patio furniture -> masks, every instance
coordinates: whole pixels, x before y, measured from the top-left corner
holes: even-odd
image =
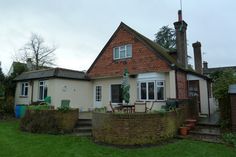
[[[151,102],[145,102],[147,103],[151,103],[151,105],[149,107],[146,103],[146,112],[150,112],[152,109],[155,103],[159,102],[157,101],[153,101]]]
[[[70,100],[61,100],[61,107],[65,108],[63,107],[68,108],[69,108]]]
[[[122,111],[123,107],[122,108],[122,104],[112,104],[112,102],[109,103],[109,104],[111,108],[112,112],[118,111]]]
[[[133,113],[135,110],[135,105],[130,105],[126,104],[128,105],[122,105],[122,110],[125,112],[129,113]]]
[[[146,108],[147,110],[146,106],[146,102],[135,102],[134,104],[135,112],[144,113],[147,111]]]

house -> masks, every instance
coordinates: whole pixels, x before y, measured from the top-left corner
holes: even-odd
[[[179,16],[179,21],[174,23],[177,37],[177,60],[170,56],[169,51],[168,51],[123,23],[121,23],[104,47],[89,69],[88,70],[87,74],[93,84],[94,94],[94,106],[99,107],[110,102],[115,103],[122,102],[121,91],[121,82],[124,69],[128,69],[130,77],[130,98],[131,104],[138,100],[145,101],[153,101],[155,100],[159,102],[155,107],[157,109],[164,105],[166,100],[169,98],[186,99],[190,96],[199,96],[199,112],[205,114],[210,114],[209,97],[209,85],[210,79],[202,74],[202,63],[197,63],[202,61],[200,57],[196,59],[196,65],[201,67],[195,69],[200,69],[200,71],[195,71],[187,69],[187,49],[186,34],[187,24],[182,20],[180,11]],[[196,53],[201,53],[201,44],[198,42],[193,45],[197,58],[202,56]]]
[[[80,108],[81,111],[84,108],[88,109],[92,103],[91,95],[92,86],[89,80],[84,72],[77,71],[59,68],[51,68],[49,69],[37,70],[23,73],[15,78],[17,82],[15,97],[15,104],[24,104],[28,105],[33,102],[42,101],[48,96],[52,97],[51,98],[51,104],[57,108],[57,107],[61,106],[61,100],[70,100],[70,106],[73,108]]]
[[[179,12],[179,20],[174,23],[176,31],[176,37],[177,53],[173,54],[159,45],[131,28],[122,22],[108,41],[88,70],[86,74],[78,72],[69,72],[67,76],[62,78],[56,71],[58,70],[54,69],[24,73],[16,79],[18,81],[16,95],[16,103],[28,103],[42,98],[42,94],[46,87],[48,88],[47,94],[52,96],[52,104],[58,106],[62,99],[69,99],[74,102],[72,106],[81,108],[82,106],[86,111],[90,107],[96,108],[105,106],[109,107],[109,102],[116,103],[122,103],[122,97],[121,95],[122,91],[121,86],[124,70],[127,69],[129,73],[130,95],[130,103],[132,104],[136,101],[158,101],[153,110],[160,109],[166,102],[168,98],[186,99],[192,96],[197,96],[199,101],[199,112],[203,114],[210,114],[209,95],[209,89],[210,79],[202,74],[201,51],[201,43],[197,42],[193,44],[195,56],[195,70],[188,69],[187,56],[187,41],[186,37],[187,23],[182,20],[181,12]],[[30,99],[23,99],[24,93],[23,87],[28,86],[28,96],[32,95]],[[81,73],[75,78],[70,77],[76,73]],[[69,90],[67,96],[64,91]],[[25,86],[24,81],[29,81]]]

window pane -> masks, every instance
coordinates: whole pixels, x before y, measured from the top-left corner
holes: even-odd
[[[23,97],[24,93],[24,83],[22,83],[21,86],[21,94]]]
[[[111,99],[112,103],[121,103],[122,101],[122,91],[120,83],[119,85],[111,85]]]
[[[101,101],[101,86],[96,86],[96,95],[95,98],[96,96],[96,101]]]
[[[127,56],[125,57],[132,57],[132,49],[131,45],[127,45]]]
[[[148,82],[148,99],[150,100],[154,100],[154,82]]]
[[[125,58],[125,50],[121,50],[123,51],[120,51],[120,58]]]
[[[28,86],[25,87],[24,95],[27,96],[28,94]]]
[[[164,100],[164,87],[157,87],[157,100]]]
[[[43,86],[40,86],[39,89],[39,99],[42,100],[43,98]]]
[[[114,48],[114,59],[119,59],[119,48]]]
[[[146,92],[147,88],[146,87],[146,83],[144,82],[142,83],[141,84],[141,99],[146,99]]]
[[[43,98],[44,100],[47,96],[47,88],[48,87],[44,86],[44,94]]]

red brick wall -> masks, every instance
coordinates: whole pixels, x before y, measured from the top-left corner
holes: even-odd
[[[177,78],[176,84],[177,82],[177,98],[180,99],[187,99],[188,97],[188,92],[187,94],[188,89],[187,84],[187,74],[183,72],[177,71],[176,78],[177,76],[176,80]]]
[[[120,76],[122,75],[125,68],[128,68],[129,73],[131,74],[135,74],[145,72],[151,72],[155,71],[162,72],[166,72],[170,69],[167,63],[162,59],[155,54],[157,52],[154,52],[150,49],[145,46],[141,41],[136,38],[131,34],[121,27],[116,34],[113,39],[106,48],[103,52],[103,53],[90,70],[88,74],[91,78],[97,77],[116,76]],[[118,60],[114,61],[113,58],[113,49],[114,47],[123,45],[125,44],[132,44],[132,58],[124,60]]]

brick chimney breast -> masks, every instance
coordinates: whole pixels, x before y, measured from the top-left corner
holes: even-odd
[[[194,52],[194,56],[195,70],[197,73],[203,74],[202,61],[201,47],[201,43],[197,41],[198,42],[196,42],[192,44]]]

